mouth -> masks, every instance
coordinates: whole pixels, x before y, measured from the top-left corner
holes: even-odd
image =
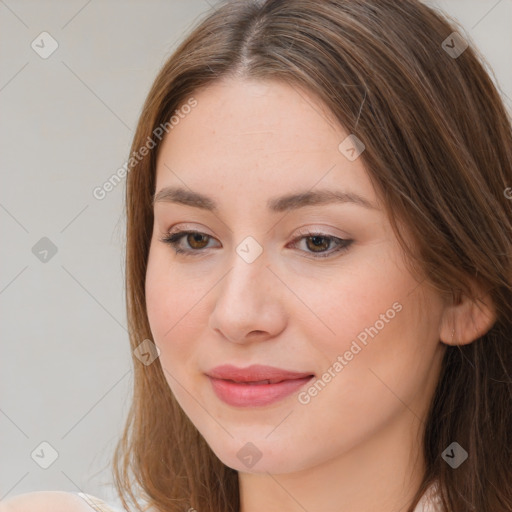
[[[217,379],[219,380],[223,380],[227,382],[231,382],[236,384],[251,385],[277,384],[281,382],[283,382],[291,380],[301,380],[305,378],[305,377],[301,377],[303,378],[295,379],[271,379],[255,381],[238,381],[230,379]],[[306,377],[313,377],[315,375],[310,375]]]
[[[284,399],[307,384],[316,376],[312,373],[302,372],[294,372],[272,367],[256,365],[243,369],[229,366],[217,367],[206,374],[217,397],[226,404],[236,407],[253,407],[269,405]]]
[[[231,381],[239,383],[255,383],[270,384],[278,383],[282,381],[314,376],[314,372],[299,372],[271,366],[255,364],[244,368],[240,368],[229,364],[214,367],[206,373],[209,377]]]

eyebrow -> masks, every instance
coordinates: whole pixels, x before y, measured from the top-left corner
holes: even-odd
[[[307,191],[285,195],[268,200],[267,205],[269,210],[276,213],[294,210],[313,205],[336,203],[352,203],[370,209],[378,210],[379,209],[363,197],[353,192],[325,190]],[[203,194],[194,191],[179,187],[164,187],[154,195],[152,203],[154,207],[157,202],[177,203],[218,213],[219,209],[217,202],[212,198]]]

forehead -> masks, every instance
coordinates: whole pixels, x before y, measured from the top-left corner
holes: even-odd
[[[295,151],[304,145],[309,149],[321,149],[331,142],[326,138],[328,131],[335,142],[343,129],[335,124],[332,116],[316,97],[306,91],[280,81],[260,81],[240,79],[226,79],[212,84],[193,94],[198,104],[172,130],[168,138],[171,145],[182,145],[185,139],[192,145],[196,139],[212,151],[221,140],[225,146],[217,148],[224,156],[227,150],[241,152],[260,143],[263,149],[270,151],[287,149]]]
[[[375,196],[361,159],[350,161],[340,153],[339,145],[349,134],[335,119],[317,97],[301,88],[279,81],[260,81],[240,79],[230,79],[217,82],[192,94],[198,104],[187,114],[182,116],[163,141],[157,164],[157,188],[171,184],[186,185],[206,192],[210,189],[227,192],[231,189],[242,192],[263,190],[275,192],[282,190],[313,188],[317,182],[321,187],[348,185],[370,199]]]

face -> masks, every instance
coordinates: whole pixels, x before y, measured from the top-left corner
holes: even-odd
[[[342,457],[355,448],[389,440],[390,432],[410,433],[419,426],[436,384],[442,352],[438,333],[443,307],[440,297],[406,270],[404,256],[360,158],[350,148],[349,132],[337,125],[314,96],[282,82],[238,80],[221,81],[193,95],[198,104],[171,129],[160,150],[156,173],[156,194],[171,186],[207,196],[210,202],[195,203],[175,194],[162,194],[154,206],[154,223],[146,279],[147,310],[154,342],[160,350],[160,362],[176,400],[223,463],[239,471],[282,473],[299,471]],[[257,364],[300,373],[305,378],[286,379],[280,384],[235,384],[209,378],[213,368],[226,363],[242,369]],[[324,191],[337,192],[343,200],[329,202],[297,200],[277,202],[277,198]],[[174,246],[164,237],[184,231],[194,232],[173,239]]]

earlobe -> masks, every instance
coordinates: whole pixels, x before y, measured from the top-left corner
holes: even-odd
[[[496,312],[489,294],[485,294],[484,297],[477,297],[471,298],[460,293],[454,300],[452,305],[446,307],[442,318],[440,334],[440,340],[447,345],[465,345],[471,343],[486,334],[492,327],[496,320]]]

